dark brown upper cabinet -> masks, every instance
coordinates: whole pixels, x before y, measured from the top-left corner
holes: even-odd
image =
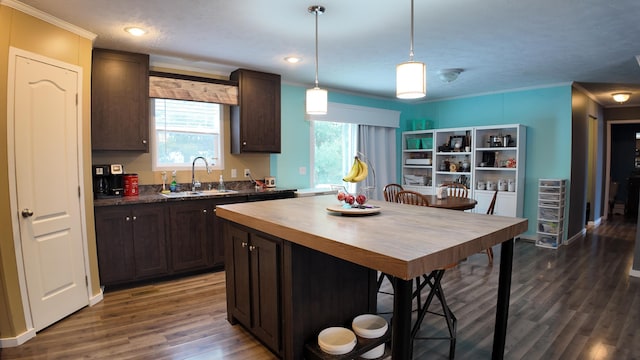
[[[231,73],[230,80],[238,82],[238,106],[231,106],[231,152],[235,154],[250,152],[267,153],[281,153],[281,75],[260,72],[244,69],[239,69]]]
[[[121,150],[149,152],[149,99],[148,95],[149,87],[149,55],[102,49],[94,49],[92,63],[92,150]]]

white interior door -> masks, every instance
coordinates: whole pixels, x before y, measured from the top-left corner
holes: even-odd
[[[77,102],[79,72],[26,57],[16,55],[15,62],[13,117],[14,137],[15,177],[22,257],[29,304],[34,327],[38,331],[87,305],[89,298],[86,281],[81,217],[78,134],[78,122],[80,118]]]

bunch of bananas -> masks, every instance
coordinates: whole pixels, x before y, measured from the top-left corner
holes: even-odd
[[[349,172],[343,179],[342,181],[355,183],[363,180],[367,177],[368,173],[368,166],[365,162],[360,160],[358,156],[355,157],[353,164]]]

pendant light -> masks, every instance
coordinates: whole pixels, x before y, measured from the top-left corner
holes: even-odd
[[[421,62],[417,62],[413,60],[414,54],[413,40],[414,36],[414,1],[411,0],[411,31],[410,35],[411,39],[409,58],[409,61],[398,64],[396,68],[396,97],[402,99],[414,99],[426,96],[426,65]]]
[[[315,13],[315,87],[306,90],[306,113],[314,115],[325,115],[327,112],[327,99],[328,95],[327,90],[319,88],[318,83],[318,15],[324,13],[325,7],[318,5],[308,7],[308,13]]]

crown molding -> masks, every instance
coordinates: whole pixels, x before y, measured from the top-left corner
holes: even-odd
[[[91,40],[93,43],[97,36],[96,34],[64,21],[35,8],[15,0],[0,0],[0,4],[14,9],[44,21],[82,37]]]

